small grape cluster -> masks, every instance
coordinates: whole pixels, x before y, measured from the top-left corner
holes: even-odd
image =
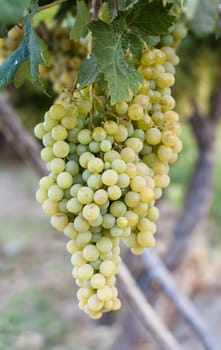
[[[22,30],[17,26],[15,26],[9,31],[7,37],[5,38],[0,38],[0,64],[1,64],[16,50],[20,43],[23,37],[23,30]]]
[[[135,97],[130,90],[127,99],[113,106],[110,102],[105,82],[99,81],[82,90],[75,90],[70,103],[62,95],[44,116],[44,121],[35,127],[35,135],[42,140],[44,147],[40,155],[47,164],[50,174],[40,180],[40,187],[35,197],[42,205],[45,213],[51,215],[51,225],[71,239],[67,244],[67,250],[72,255],[73,275],[79,288],[78,295],[79,307],[93,318],[100,318],[103,312],[118,309],[121,305],[115,285],[116,281],[115,275],[121,263],[119,243],[121,238],[134,254],[142,254],[145,248],[152,247],[155,243],[156,221],[160,215],[154,201],[162,196],[162,189],[169,185],[170,179],[168,175],[169,165],[174,162],[182,148],[182,144],[179,138],[180,128],[178,113],[174,112],[175,102],[171,94],[171,87],[174,83],[175,66],[179,61],[174,49],[168,46],[159,49],[146,47],[139,62],[133,61],[144,80]]]
[[[61,27],[53,27],[48,29],[49,44],[50,54],[50,67],[40,66],[40,70],[41,76],[51,81],[53,86],[53,90],[57,93],[61,93],[65,89],[71,89],[73,85],[77,78],[77,75],[81,61],[87,56],[87,40],[82,40],[74,41],[69,39],[70,29],[67,27],[63,26]]]

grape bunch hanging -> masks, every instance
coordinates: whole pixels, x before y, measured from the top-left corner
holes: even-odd
[[[45,213],[51,216],[51,223],[53,227],[62,232],[70,239],[67,244],[67,250],[71,255],[71,262],[73,266],[73,275],[79,288],[77,294],[80,309],[95,319],[101,318],[103,312],[120,309],[121,304],[116,286],[116,276],[121,262],[120,253],[120,240],[124,242],[134,254],[142,254],[145,248],[152,248],[155,243],[156,221],[160,214],[154,202],[162,196],[162,190],[169,186],[170,179],[168,174],[170,164],[175,162],[182,146],[179,136],[181,131],[178,114],[174,111],[175,101],[171,94],[171,88],[175,81],[175,66],[180,62],[173,46],[185,35],[185,30],[179,25],[174,29],[172,42],[169,37],[163,37],[159,48],[144,48],[140,61],[134,64],[143,78],[136,95],[130,91],[126,100],[111,105],[105,82],[98,81],[81,90],[76,89],[72,96],[62,95],[51,107],[44,117],[44,121],[35,127],[35,136],[42,140],[44,147],[40,155],[47,164],[49,175],[42,178],[35,198],[41,203]],[[171,45],[164,46],[166,41]]]

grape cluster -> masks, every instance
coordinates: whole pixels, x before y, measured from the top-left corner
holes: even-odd
[[[40,72],[43,77],[50,80],[52,83],[54,91],[59,94],[65,89],[71,89],[77,77],[77,73],[81,62],[87,55],[87,40],[82,40],[74,41],[69,38],[70,31],[69,27],[53,27],[48,29],[49,44],[50,56],[50,67],[48,68],[40,65]]]
[[[179,116],[174,110],[175,102],[171,94],[171,88],[175,81],[175,67],[179,61],[174,48],[167,46],[159,48],[145,48],[139,62],[133,61],[144,80],[135,97],[130,90],[127,99],[111,106],[105,82],[99,81],[82,90],[76,90],[69,101],[63,94],[44,116],[44,121],[35,127],[35,135],[42,140],[44,147],[41,153],[42,158],[47,164],[50,174],[40,179],[40,187],[36,195],[37,200],[42,204],[44,212],[51,216],[51,225],[70,238],[66,248],[71,255],[71,261],[74,266],[73,275],[79,288],[78,295],[79,307],[93,318],[100,318],[103,312],[118,309],[121,305],[115,285],[116,281],[115,275],[121,263],[119,243],[121,238],[134,254],[142,254],[145,248],[152,247],[155,243],[156,221],[160,215],[154,201],[161,197],[163,189],[169,185],[169,164],[174,163],[183,146],[179,138],[180,130]]]
[[[16,50],[20,43],[23,37],[23,30],[22,30],[17,26],[15,26],[9,31],[7,37],[5,38],[0,38],[0,64],[1,64]]]

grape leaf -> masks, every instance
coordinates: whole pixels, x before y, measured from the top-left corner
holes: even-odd
[[[175,18],[169,14],[170,6],[164,6],[161,0],[156,0],[150,3],[146,1],[139,2],[133,6],[132,11],[131,9],[126,17],[127,23],[130,28],[136,32],[142,33],[146,35],[158,36],[167,33],[169,28],[171,27],[174,22]]]
[[[42,83],[39,79],[39,72],[38,68],[39,64],[49,64],[47,56],[47,50],[46,45],[37,35],[32,28],[32,19],[37,10],[36,6],[29,15],[25,17],[24,28],[24,37],[19,46],[8,59],[4,61],[2,65],[0,65],[0,88],[8,84],[13,80],[18,69],[25,61],[30,60],[30,70],[33,82],[43,89]]]
[[[24,15],[25,11],[29,6],[30,4],[30,0],[22,0],[24,1],[16,0],[9,0],[11,1],[0,0],[0,37],[2,37],[6,36],[9,29],[21,20]]]
[[[139,60],[142,53],[143,45],[139,37],[135,34],[131,32],[125,32],[123,35],[124,45],[126,50],[129,47],[132,54]]]
[[[90,21],[91,17],[91,15],[87,6],[84,0],[78,0],[77,3],[77,12],[75,22],[70,33],[70,39],[73,40],[78,40],[86,36],[88,32],[88,30],[87,26]]]
[[[128,89],[130,88],[135,95],[138,89],[138,85],[142,80],[140,75],[129,61],[124,58],[123,41],[123,35],[126,24],[124,20],[119,20],[111,25],[108,25],[101,21],[98,21],[90,23],[89,28],[95,38],[95,41],[93,49],[93,53],[96,55],[99,72],[103,73],[108,86],[108,92],[111,98],[111,103],[114,104],[121,100],[127,99],[129,93]]]
[[[218,0],[209,1],[207,0],[200,0],[198,4],[195,14],[194,18],[190,25],[190,29],[199,37],[202,37],[216,32],[217,27],[217,23],[219,15],[218,8],[218,4],[221,2]]]
[[[164,5],[165,6],[169,4],[170,4],[177,7],[178,8],[182,8],[184,4],[184,0],[162,0]]]
[[[79,89],[81,89],[85,87],[90,84],[95,82],[97,78],[99,73],[97,65],[97,60],[96,56],[91,56],[91,57],[86,59],[82,62],[80,66],[80,70],[78,75],[79,81]]]
[[[30,66],[30,62],[27,60],[21,64],[17,70],[15,75],[14,78],[14,84],[16,88],[20,88],[23,84],[28,76],[31,81],[32,77],[31,79]]]

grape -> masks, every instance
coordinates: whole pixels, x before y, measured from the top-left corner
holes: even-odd
[[[120,101],[122,102],[119,102],[115,105],[115,109],[118,114],[122,115],[126,113],[127,113],[128,108],[128,104],[124,101]]]
[[[92,202],[93,200],[94,194],[93,190],[88,187],[84,186],[86,187],[81,187],[78,192],[77,194],[77,198],[80,203],[84,204],[88,204]]]
[[[96,245],[98,249],[101,253],[106,253],[110,251],[111,251],[113,245],[111,240],[109,238],[103,237],[97,242],[97,244]]]
[[[43,204],[47,199],[48,198],[47,193],[46,191],[40,188],[40,189],[37,190],[36,195],[36,200],[41,204]]]
[[[60,173],[57,177],[57,184],[63,189],[65,189],[70,188],[73,183],[73,178],[71,174],[67,172],[64,172]]]
[[[54,155],[51,147],[45,147],[45,148],[41,150],[41,157],[43,161],[47,163],[51,161],[54,157]]]
[[[79,278],[86,280],[89,280],[93,275],[94,270],[93,269],[90,264],[84,264],[80,266],[78,270],[78,274]]]
[[[59,125],[55,126],[52,130],[51,133],[52,138],[57,141],[62,141],[66,139],[67,137],[67,132],[66,128],[62,127],[64,126]]]
[[[119,128],[117,123],[111,120],[109,120],[104,123],[104,128],[105,132],[109,135],[115,135],[118,131]]]
[[[83,257],[88,261],[93,261],[97,260],[99,256],[99,252],[95,245],[87,245],[83,250]]]
[[[111,142],[108,140],[103,140],[100,144],[100,150],[104,152],[109,152],[111,150],[112,146]]]
[[[84,218],[89,221],[97,219],[100,213],[99,205],[98,207],[96,204],[92,203],[90,204],[88,204],[84,206],[82,213]]]
[[[135,208],[138,204],[140,201],[140,195],[137,193],[133,191],[129,191],[125,196],[125,201],[126,205],[130,208]]]
[[[43,138],[46,133],[46,131],[45,131],[43,123],[40,123],[36,125],[34,129],[34,134],[37,138],[42,139],[43,139]]]
[[[138,244],[142,247],[149,248],[153,247],[155,243],[155,239],[152,234],[151,234],[148,232],[139,232],[137,236],[137,240]]]
[[[64,230],[64,234],[69,238],[73,240],[74,239],[76,238],[77,232],[74,227],[73,223],[68,223],[65,228]]]
[[[94,158],[90,160],[89,159],[88,166],[87,164],[88,170],[92,173],[101,173],[104,167],[104,164],[102,160],[98,158]]]
[[[120,142],[122,142],[126,140],[128,136],[128,131],[126,127],[122,125],[119,125],[118,128],[118,130],[116,134],[114,135],[115,141]]]
[[[61,104],[56,104],[52,105],[49,111],[51,118],[59,121],[64,117],[65,113],[65,109],[63,105]]]
[[[143,192],[141,191],[145,190],[146,184],[145,179],[141,176],[136,176],[131,180],[130,185],[131,189],[136,192]]]
[[[104,302],[106,302],[110,300],[111,299],[112,299],[113,294],[112,289],[108,286],[103,286],[103,287],[98,289],[97,294],[98,299],[99,299]]]
[[[120,152],[121,158],[122,160],[127,163],[132,162],[135,160],[136,155],[134,151],[132,151],[134,150],[128,147],[124,147],[126,148],[122,149],[121,154]]]
[[[68,224],[68,217],[64,214],[58,213],[54,215],[53,215],[51,219],[51,224],[56,230],[60,231],[64,231],[65,226]]]
[[[113,201],[119,199],[121,197],[122,193],[120,187],[116,186],[118,185],[112,185],[114,186],[109,186],[107,191],[108,193],[108,195],[109,199]]]
[[[89,144],[92,140],[92,135],[91,131],[87,129],[84,129],[79,132],[77,137],[79,142],[80,143],[84,145],[85,145]]]
[[[74,226],[76,230],[80,232],[84,232],[88,231],[89,227],[89,225],[87,221],[81,217],[79,216],[77,216],[74,220]]]
[[[95,273],[97,274],[94,274],[90,281],[91,285],[94,289],[100,289],[105,286],[105,279],[103,275],[99,273]],[[102,300],[101,298],[98,299]]]
[[[53,152],[56,157],[60,158],[64,158],[68,155],[69,151],[69,146],[67,142],[63,141],[57,141],[53,146]]]
[[[109,214],[105,214],[103,217],[103,221],[102,226],[106,229],[111,229],[115,224],[115,217],[113,215]]]
[[[104,261],[100,264],[100,265],[99,269],[102,275],[106,276],[104,277],[109,277],[111,276],[115,273],[116,269],[116,267],[114,263],[110,260],[111,261],[108,260]]]
[[[48,198],[53,201],[57,202],[61,200],[62,199],[64,195],[64,191],[57,185],[54,185],[50,187],[48,191]]]
[[[132,120],[137,120],[135,121],[142,119],[144,114],[144,111],[142,105],[138,104],[139,103],[135,103],[131,105],[128,108],[128,117]]]
[[[87,184],[91,189],[96,190],[97,190],[102,187],[102,179],[100,174],[93,174],[88,177]]]
[[[111,170],[105,170],[102,175],[102,180],[103,184],[107,185],[108,186],[112,186],[116,184],[118,180],[118,175],[116,171],[109,169]]]
[[[91,110],[92,108],[92,104],[90,100],[85,98],[81,98],[83,99],[79,99],[77,105],[78,108],[80,113],[83,115],[87,115]]]

